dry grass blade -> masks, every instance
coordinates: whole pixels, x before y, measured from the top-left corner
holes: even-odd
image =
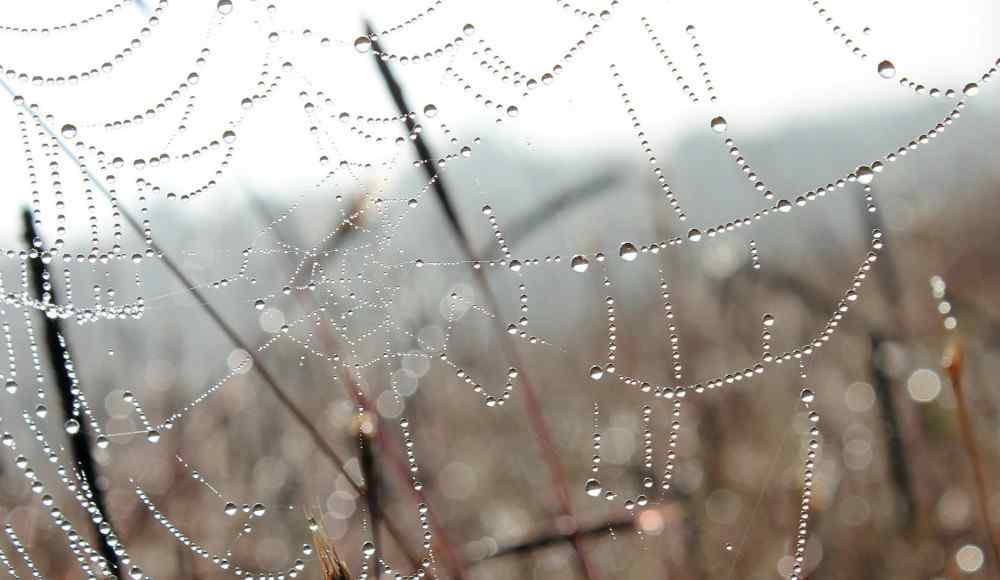
[[[319,527],[313,533],[313,543],[320,565],[322,580],[351,580],[352,578],[348,567],[337,551],[325,528],[321,522],[321,518],[315,517]]]
[[[962,443],[969,457],[973,470],[975,490],[979,510],[989,538],[994,560],[994,568],[1000,572],[1000,538],[990,519],[985,470],[979,449],[975,438],[967,402],[964,396],[964,386],[962,380],[963,347],[960,338],[953,334],[945,350],[942,364],[950,380],[956,402],[957,416]]]

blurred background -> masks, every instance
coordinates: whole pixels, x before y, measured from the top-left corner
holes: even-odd
[[[802,578],[990,578],[1000,575],[994,531],[1000,523],[1000,399],[994,381],[1000,366],[996,215],[1000,174],[994,161],[1000,115],[991,69],[1000,53],[996,4],[829,3],[533,2],[213,2],[132,0],[119,6],[95,1],[0,7],[0,64],[15,98],[0,119],[0,153],[7,181],[0,199],[2,314],[9,356],[3,375],[22,387],[2,395],[0,430],[12,437],[0,463],[0,516],[13,532],[0,542],[12,570],[29,575],[19,544],[46,578],[86,578],[72,551],[80,548],[30,484],[36,477],[76,531],[98,549],[98,534],[22,416],[27,414],[64,466],[90,462],[107,517],[142,578],[218,578],[232,576],[175,534],[253,574],[321,575],[311,528],[321,526],[355,576],[362,570],[366,540],[394,571],[410,574],[423,554],[417,494],[430,509],[435,578],[774,578],[792,575],[810,410],[822,417]],[[615,297],[617,371],[660,385],[694,384],[750,367],[760,358],[761,315],[774,314],[773,351],[796,349],[822,330],[864,259],[876,227],[886,245],[836,334],[810,361],[805,382],[793,363],[768,366],[764,375],[684,398],[671,491],[644,490],[642,405],[651,405],[655,472],[662,473],[673,404],[611,379],[591,380],[590,368],[608,363],[607,296]],[[42,260],[28,255],[23,208],[32,208],[42,251],[58,244],[47,265],[59,304],[72,304],[77,315],[61,321],[76,380],[95,423],[80,418],[89,441],[64,424],[61,351],[48,351],[46,316],[27,302]],[[687,230],[714,228],[815,191],[880,158],[887,168],[870,184],[873,201],[853,182],[801,207],[692,244]],[[457,39],[465,46],[429,59],[389,59],[389,74],[403,91],[412,125],[404,125],[373,51],[421,56]],[[519,369],[510,401],[492,409],[439,355],[445,348],[451,361],[492,394],[502,392],[508,367]],[[601,483],[620,494],[615,502],[589,496],[595,403],[600,407]],[[659,276],[668,281],[685,376],[675,382]],[[483,207],[490,206],[520,272],[488,261],[503,257]],[[642,246],[676,238],[686,241],[624,262],[617,255],[623,241]],[[659,167],[688,216],[680,222],[650,168]],[[63,141],[94,175],[90,182],[29,111]],[[407,443],[412,443],[423,489],[414,495],[407,471]],[[379,47],[355,48],[366,18],[378,32]],[[117,211],[148,221],[155,250]],[[101,317],[122,304],[141,304],[139,316]],[[447,163],[416,163],[418,141]],[[502,332],[525,314],[527,341]],[[645,21],[686,81],[676,82]],[[568,263],[576,253],[590,257],[589,271],[575,273]],[[649,504],[626,510],[622,499],[647,492]],[[964,97],[960,118],[929,135]],[[272,380],[300,412],[293,416],[267,381]],[[897,68],[891,80],[876,72],[883,59]],[[176,529],[162,526],[137,488]],[[69,82],[108,62],[111,72]],[[748,170],[776,195],[764,200]],[[803,386],[816,393],[808,409],[799,400]],[[428,182],[427,168],[438,170],[443,191]],[[727,120],[722,136],[709,127],[717,115]],[[39,30],[74,21],[74,30]]]

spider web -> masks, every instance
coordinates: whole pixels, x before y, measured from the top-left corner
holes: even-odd
[[[3,416],[3,444],[86,578],[118,574],[144,579],[143,559],[130,553],[63,441],[90,432],[96,452],[107,452],[120,469],[127,449],[150,454],[228,391],[248,388],[247,377],[292,352],[300,368],[318,369],[325,388],[346,393],[352,416],[402,440],[404,452],[392,456],[416,501],[410,515],[422,530],[422,548],[406,562],[386,561],[369,512],[363,518],[370,539],[358,547],[362,578],[409,567],[405,578],[455,574],[437,536],[443,531],[424,493],[420,439],[410,427],[413,375],[432,367],[448,371],[467,392],[461,402],[467,414],[504,414],[524,396],[534,406],[533,367],[517,352],[569,353],[574,340],[537,322],[536,286],[557,278],[598,287],[601,301],[576,301],[571,308],[595,312],[607,343],[602,355],[567,372],[607,388],[638,392],[642,464],[638,478],[615,486],[602,470],[602,411],[594,402],[590,478],[570,481],[569,493],[621,506],[631,518],[674,497],[673,479],[687,402],[743,382],[766,380],[781,367],[797,366],[804,422],[800,506],[789,550],[792,579],[803,574],[822,421],[807,371],[853,309],[884,246],[877,228],[822,325],[794,347],[781,334],[783,320],[766,311],[747,315],[759,325],[759,352],[751,359],[729,360],[719,372],[698,377],[685,366],[684,330],[675,315],[674,279],[682,275],[666,264],[705,246],[737,239],[756,270],[767,270],[768,256],[751,236],[777,220],[795,220],[805,209],[841,195],[861,196],[867,212],[878,212],[872,185],[885,173],[905,170],[909,155],[934,147],[996,72],[992,65],[966,84],[941,88],[902,74],[891,60],[877,60],[817,2],[806,2],[874,83],[890,81],[946,105],[922,130],[883,154],[831,172],[799,193],[784,192],[757,171],[738,144],[708,55],[724,48],[705,46],[699,29],[642,15],[641,6],[614,1],[592,8],[556,1],[549,16],[576,31],[556,57],[522,66],[473,22],[457,25],[449,36],[396,39],[447,12],[460,15],[464,7],[441,0],[409,12],[376,33],[346,39],[280,23],[281,7],[224,0],[197,13],[198,49],[177,47],[184,68],[151,100],[101,115],[64,116],[65,94],[126,76],[181,6],[161,0],[156,6],[124,1],[68,22],[0,27],[27,43],[88,31],[148,10],[132,33],[105,55],[85,51],[89,65],[51,71],[3,62],[3,87],[10,95],[30,198],[30,219],[38,235],[29,246],[4,247],[0,313],[9,361],[1,375],[10,401]],[[501,202],[484,204],[476,220],[463,221],[445,204],[455,245],[439,254],[428,253],[409,227],[419,212],[444,200],[441,188],[490,145],[449,125],[460,113],[429,101],[410,111],[344,108],[341,94],[381,91],[382,86],[345,86],[335,70],[317,71],[317,53],[368,65],[374,60],[439,80],[440,90],[458,93],[491,126],[511,126],[548,94],[572,86],[574,69],[601,69],[619,99],[624,117],[663,201],[654,211],[672,214],[682,234],[629,239],[615,245],[539,255],[521,254],[508,234],[512,217]],[[70,419],[63,421],[48,401],[56,388],[45,370],[40,319],[57,319],[88,330],[185,315],[186,309],[216,304],[214,320],[237,319],[229,338],[259,322],[265,336],[210,356],[226,368],[197,378],[198,389],[169,399],[122,385],[117,391],[125,410],[110,420],[77,369],[89,356],[58,361],[72,380]],[[668,77],[749,184],[756,210],[695,221],[685,206],[692,193],[674,188],[636,106],[638,80],[621,66],[609,36],[636,32],[663,66],[653,74]],[[283,207],[273,212],[269,196],[243,190],[267,220],[237,251],[166,250],[191,233],[178,229],[192,206],[221,212],[241,149],[266,140],[274,117],[300,135],[311,151],[302,166],[315,178],[307,191],[274,196]],[[282,565],[261,571],[233,556],[240,540],[255,535],[279,507],[275,501],[233,497],[223,484],[210,482],[196,460],[179,451],[165,461],[188,476],[219,508],[200,517],[232,520],[225,545],[194,536],[141,481],[141,473],[128,477],[128,488],[144,517],[158,524],[179,548],[229,574],[251,578],[294,578],[316,562],[317,545],[305,544]],[[668,353],[668,376],[620,361],[619,338],[630,331],[619,310],[637,286],[654,301]],[[12,522],[4,527],[14,553],[0,552],[0,562],[13,577],[43,575]],[[243,30],[254,44],[240,44],[240,67],[213,68],[216,55],[232,49],[232,29]],[[360,472],[338,463],[348,497],[367,493]],[[469,365],[461,347],[482,339],[492,366]],[[411,160],[413,146],[431,134],[440,157]],[[287,177],[281,143],[271,143],[273,181]],[[309,506],[289,505],[303,528],[319,533],[323,523],[305,515]],[[486,235],[493,247],[473,252],[464,230]],[[32,290],[32,264],[43,263],[44,295]],[[98,546],[110,545],[122,567],[116,571]],[[311,231],[289,231],[295,222],[314,224]],[[284,406],[290,389],[272,386]],[[419,331],[429,319],[439,333]],[[667,427],[660,442],[653,423]]]

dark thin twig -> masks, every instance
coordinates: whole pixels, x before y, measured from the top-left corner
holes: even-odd
[[[476,565],[508,556],[529,554],[541,549],[568,542],[572,542],[572,534],[556,534],[544,534],[520,543],[500,548],[493,554],[471,562],[471,564]],[[629,531],[635,529],[634,518],[626,518],[606,522],[577,530],[575,534],[581,538],[586,538],[602,536],[610,532]]]
[[[900,429],[900,423],[892,390],[891,380],[885,368],[885,360],[886,352],[884,339],[878,333],[872,332],[870,336],[871,352],[871,373],[874,390],[884,425],[891,477],[905,503],[904,521],[907,528],[912,524],[916,515],[916,504],[912,489],[911,479]]]
[[[912,476],[907,458],[907,451],[892,387],[892,381],[885,369],[884,337],[874,331],[871,336],[871,371],[874,383],[873,387],[886,427],[886,443],[890,461],[891,476],[904,501],[903,529],[911,529],[918,515],[918,502],[914,491]],[[877,202],[873,199],[870,203],[875,206],[876,212],[868,211],[868,203],[859,198],[858,205],[862,220],[867,229],[866,236],[876,229],[882,232],[885,245],[881,252],[878,280],[883,297],[887,304],[891,327],[898,336],[905,336],[905,317],[899,313],[902,296],[902,288],[886,231]]]
[[[506,357],[519,372],[525,408],[534,435],[549,473],[559,510],[576,527],[575,519],[569,497],[568,487],[558,451],[549,430],[534,387],[526,368],[521,362],[519,351],[509,342],[499,314],[499,304],[482,269],[473,269],[474,275],[491,311],[498,314],[492,319],[499,343]],[[394,77],[388,63],[379,56],[384,52],[376,39],[373,26],[366,19],[365,26],[367,34],[372,40],[372,50],[376,64],[400,114],[404,116],[406,125],[414,134],[413,143],[422,166],[433,184],[435,193],[444,210],[450,226],[467,260],[475,261],[476,257],[470,241],[459,220],[442,178],[435,171],[434,157],[420,134],[413,132],[415,124],[401,87]],[[588,580],[596,576],[583,547],[579,531],[574,530],[569,535],[582,575]]]
[[[365,494],[364,487],[345,469],[344,462],[315,425],[311,423],[305,412],[297,405],[277,382],[274,376],[262,362],[255,360],[253,367],[280,404],[292,414],[294,420],[306,431],[319,451],[343,474],[354,491],[361,497]],[[162,262],[174,277],[182,284],[230,341],[235,346],[249,353],[254,351],[223,318],[219,312],[210,304],[205,296],[163,249],[151,240],[150,247],[159,255]],[[88,178],[95,188],[110,200],[114,199],[106,187],[76,156],[47,124],[33,111],[25,103],[21,103],[21,107],[36,120],[45,132],[57,142],[62,150],[81,170]],[[420,560],[407,546],[402,535],[396,527],[387,518],[386,528],[414,567],[420,566]],[[118,206],[121,216],[136,233],[143,235],[143,228],[133,215],[124,207]],[[0,85],[13,97],[17,95],[0,77]]]
[[[374,578],[380,578],[382,573],[380,532],[381,528],[379,502],[379,490],[380,484],[374,447],[374,440],[376,435],[373,431],[378,428],[376,422],[371,420],[367,413],[360,416],[356,430],[360,439],[361,451],[361,469],[367,492],[365,497],[368,513],[371,520],[371,537],[376,550],[372,559],[374,563]]]
[[[99,483],[96,463],[91,453],[90,429],[86,420],[79,420],[79,431],[68,436],[74,461],[79,468],[90,494],[90,498],[100,515],[91,517],[100,552],[111,572],[121,570],[120,560],[105,535],[98,531],[99,517],[110,524],[103,490]],[[64,423],[72,419],[74,406],[73,380],[70,375],[71,353],[67,337],[63,333],[60,318],[44,316],[44,337],[63,412]],[[48,274],[40,256],[28,261],[32,284],[37,300],[58,305],[55,288],[48,284]],[[25,209],[23,215],[25,240],[29,248],[39,248],[44,246],[35,228],[30,210]]]

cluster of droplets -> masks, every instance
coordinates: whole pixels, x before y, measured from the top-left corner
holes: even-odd
[[[771,191],[765,182],[755,173],[750,165],[743,156],[741,151],[735,142],[732,138],[726,137],[723,141],[724,145],[728,148],[728,153],[735,163],[745,176],[747,180],[753,184],[754,189],[762,194],[765,200],[771,201],[775,198],[775,194]],[[717,117],[712,120],[711,125],[712,129],[720,133],[726,131],[726,123],[724,118]],[[721,129],[720,124],[719,120],[721,120]]]
[[[842,42],[844,46],[854,55],[860,59],[864,60],[868,56],[861,46],[837,23],[826,8],[817,0],[808,0],[817,13],[831,29],[831,30]]]
[[[700,102],[700,98],[696,90],[688,83],[676,64],[666,50],[661,40],[658,36],[650,21],[647,17],[641,16],[640,21],[647,34],[667,66],[670,72],[680,89],[691,102],[696,104]]]
[[[68,547],[76,559],[81,570],[89,580],[105,577],[112,572],[105,559],[73,526],[48,490],[50,486],[44,483],[25,455],[19,454],[16,442],[10,432],[4,432],[0,440],[9,451],[15,454],[14,463],[28,481],[30,489],[39,499],[42,506],[47,509],[55,527],[64,533],[68,542]],[[49,463],[53,464],[60,484],[79,504],[92,521],[98,532],[103,536],[106,543],[125,566],[129,565],[130,557],[95,502],[93,493],[82,476],[61,464],[57,452],[49,443],[45,434],[28,412],[21,415],[27,427]],[[19,549],[20,556],[34,573],[34,569],[27,552]],[[13,528],[9,527],[8,536],[13,532]]]
[[[918,95],[927,95],[933,97],[959,98],[960,94],[971,98],[979,93],[979,85],[988,81],[997,73],[997,67],[1000,67],[1000,58],[995,63],[987,68],[976,80],[965,83],[961,89],[930,87],[923,83],[904,76],[900,78],[899,84]],[[846,48],[861,60],[866,60],[868,56],[858,42],[853,38],[838,24],[834,20],[827,9],[817,0],[808,0],[817,13],[838,37]],[[877,63],[876,68],[878,75],[885,79],[891,79],[897,76],[897,68],[894,62],[888,59],[883,59]],[[863,30],[867,33],[869,29],[867,27]]]
[[[226,554],[215,554],[188,536],[164,514],[159,509],[146,491],[133,481],[134,490],[141,504],[152,515],[153,519],[169,533],[177,543],[188,550],[198,558],[209,562],[219,569],[250,580],[266,580],[270,578],[297,578],[305,566],[304,558],[311,553],[312,549],[309,545],[303,546],[302,553],[303,557],[296,560],[289,566],[279,571],[256,572],[245,569],[233,563],[231,559],[232,546]],[[267,509],[258,504],[247,509],[251,518],[258,512],[262,517]],[[135,576],[135,570],[138,570],[138,578],[144,578],[142,570],[134,567],[130,575]],[[243,526],[238,534],[243,535],[249,533],[247,526]],[[227,516],[230,510],[235,515],[236,511],[231,507],[227,505]]]
[[[421,9],[413,15],[393,25],[378,32],[377,36],[383,38],[396,32],[401,31],[412,26],[425,18],[432,16],[446,0],[434,0],[431,4]]]
[[[0,71],[9,80],[15,80],[39,86],[51,86],[74,85],[84,81],[95,79],[113,72],[116,65],[121,63],[136,53],[143,45],[143,39],[148,37],[152,34],[152,30],[159,25],[161,16],[168,4],[168,0],[159,0],[145,24],[126,46],[117,52],[110,58],[99,65],[85,70],[59,74],[54,76],[41,74],[34,72],[19,71],[14,68],[0,64]]]
[[[810,511],[812,503],[817,454],[820,444],[820,432],[818,427],[820,419],[819,413],[813,409],[815,394],[811,389],[804,387],[800,390],[799,398],[807,413],[809,438],[806,445],[803,469],[802,492],[792,554],[793,562],[789,580],[800,580],[803,576],[803,566],[805,562],[810,516]],[[807,377],[805,366],[805,360],[800,365],[800,379],[805,381]]]
[[[930,285],[932,298],[936,301],[936,309],[942,319],[942,325],[945,330],[951,332],[958,328],[958,321],[953,312],[953,306],[947,295],[947,285],[943,277],[939,275],[935,275],[930,278]]]
[[[642,127],[628,92],[615,65],[610,65],[611,75],[616,84],[617,89],[626,108],[626,112],[630,117],[632,128],[644,151],[648,157],[647,160],[652,172],[665,196],[668,204],[674,211],[681,221],[686,220],[686,215],[680,205],[679,201],[667,181],[663,171],[653,151],[647,135]]]
[[[653,387],[649,382],[620,373],[615,373],[619,381],[629,386],[638,387],[642,393],[652,393],[655,397],[672,398],[680,393],[680,389],[690,390],[697,394],[723,387],[725,385],[752,379],[765,373],[766,365],[778,364],[811,356],[831,339],[853,303],[857,301],[859,296],[858,292],[867,278],[871,268],[878,258],[878,253],[883,246],[881,230],[873,230],[871,241],[871,248],[852,278],[850,285],[836,305],[833,314],[828,318],[823,327],[812,339],[796,348],[776,354],[772,353],[770,346],[771,338],[769,328],[774,325],[774,317],[766,313],[762,318],[762,347],[763,353],[760,359],[751,366],[734,370],[708,380],[670,389],[666,387]],[[606,375],[600,366],[594,366],[591,371],[591,379],[600,380]]]
[[[54,33],[69,32],[74,32],[88,25],[100,23],[121,12],[124,7],[133,5],[134,0],[121,0],[106,8],[84,17],[75,19],[68,22],[43,26],[23,27],[8,25],[0,25],[0,31],[16,33],[26,35],[36,35],[45,37]]]
[[[354,48],[360,53],[373,53],[380,59],[386,62],[395,63],[402,65],[415,65],[439,59],[457,52],[465,45],[466,38],[475,34],[475,27],[471,24],[466,24],[463,28],[463,36],[458,36],[438,47],[424,51],[407,55],[389,52],[380,49],[378,43],[379,37],[376,33],[360,36],[354,40]]]
[[[328,273],[319,263],[320,257],[356,255],[366,259],[373,258],[386,249],[405,211],[389,224],[373,244],[366,244],[350,250],[302,249],[279,241],[276,249],[251,248],[243,253],[239,271],[235,279],[256,282],[250,273],[250,256],[287,255],[298,261],[294,276],[301,272],[306,279],[303,283],[289,283],[280,294],[287,295],[300,292],[325,296],[317,308],[296,321],[283,325],[270,344],[282,337],[302,347],[304,352],[349,370],[360,370],[394,355],[402,357],[404,353],[387,353],[370,362],[356,361],[348,363],[346,359],[356,359],[355,343],[379,332],[389,333],[399,330],[399,326],[389,321],[388,306],[401,288],[390,284],[375,293],[380,294],[374,301],[363,300],[355,294],[346,265],[342,265],[339,273]],[[87,170],[88,165],[95,167],[101,174],[109,176],[109,195],[114,211],[113,234],[117,242],[121,234],[121,215],[114,186],[114,170],[122,168],[124,161],[121,156],[106,153],[78,139],[77,125],[64,123],[58,133],[71,144],[80,165],[84,185],[92,247],[88,254],[60,254],[67,218],[63,213],[64,205],[58,161],[61,153],[56,134],[46,129],[36,105],[26,105],[22,97],[15,97],[18,113],[19,125],[28,161],[33,203],[33,217],[41,225],[41,186],[28,129],[28,121],[33,121],[43,158],[41,166],[50,168],[48,175],[59,214],[57,218],[59,240],[50,248],[43,247],[40,240],[30,251],[7,251],[8,258],[18,260],[24,277],[28,260],[40,259],[47,264],[60,258],[67,263],[106,264],[115,259],[128,259],[130,255],[117,245],[109,252],[101,250],[94,191],[100,185]],[[606,301],[608,312],[608,364],[604,367],[596,366],[591,369],[591,377],[598,381],[606,374],[618,376],[622,382],[639,387],[643,393],[654,392],[656,397],[669,400],[672,407],[672,419],[662,483],[663,489],[669,489],[679,434],[681,401],[689,392],[700,393],[723,385],[750,379],[764,372],[764,364],[775,362],[780,363],[794,359],[802,360],[810,356],[831,336],[849,307],[857,298],[857,292],[881,245],[881,234],[874,232],[872,249],[824,330],[815,340],[791,351],[776,355],[770,352],[770,328],[774,318],[766,314],[763,320],[762,346],[763,354],[760,362],[709,381],[688,386],[652,387],[649,383],[617,374],[615,366],[617,330],[613,298],[609,296]],[[961,103],[935,128],[882,159],[859,167],[837,183],[819,187],[793,201],[781,200],[773,208],[709,228],[690,228],[686,241],[679,238],[663,242],[639,243],[625,242],[618,247],[618,255],[624,262],[633,262],[643,253],[656,253],[669,246],[679,246],[683,241],[696,242],[735,230],[772,213],[787,213],[852,182],[862,184],[871,207],[871,182],[884,166],[883,161],[890,162],[913,151],[935,137],[958,116],[965,102]],[[22,281],[23,291],[19,294],[2,291],[3,300],[1,304],[21,308],[29,321],[32,310],[40,310],[49,316],[74,317],[79,321],[141,316],[144,305],[141,296],[134,304],[121,305],[116,302],[114,289],[94,285],[95,306],[91,308],[75,307],[73,303],[70,280],[71,274],[68,266],[64,271],[67,300],[65,307],[28,297],[26,280]],[[596,22],[570,48],[559,61],[540,75],[530,75],[516,69],[481,37],[469,43],[481,69],[503,84],[511,85],[525,98],[540,85],[550,85],[563,69],[588,42],[599,29],[600,23]],[[324,319],[336,330],[348,335],[347,323],[355,308],[385,309],[386,313],[384,321],[346,341],[350,349],[343,357],[323,351],[312,345],[315,328]],[[132,164],[135,169],[165,167],[177,159],[184,161],[197,158],[211,151],[224,150],[223,160],[214,173],[217,180],[232,156],[238,122],[234,122],[221,133],[221,141],[215,139],[192,150],[179,153],[161,153],[136,159]],[[196,101],[190,89],[200,81],[199,73],[193,72],[163,99],[143,113],[100,124],[109,129],[131,127],[159,116],[169,106],[187,96],[184,113],[173,136],[180,132],[193,111]],[[345,112],[337,112],[337,119],[344,123],[351,123],[350,132],[366,141],[381,143],[381,138],[368,131],[366,127],[403,123],[407,125],[407,134],[396,138],[394,144],[401,146],[416,138],[423,129],[415,123],[416,113],[392,117],[373,115],[351,115]],[[127,401],[131,403],[143,426],[147,441],[153,443],[159,440],[161,430],[169,429],[178,420],[224,385],[226,381],[253,362],[248,356],[232,372],[213,384],[193,401],[158,425],[151,424],[134,396],[127,392]],[[253,574],[229,564],[230,554],[213,556],[185,536],[158,511],[143,491],[136,486],[137,494],[156,519],[183,545],[197,555],[211,560],[223,570],[234,570],[238,575],[253,578]],[[71,361],[67,360],[67,367],[74,379],[74,418],[63,425],[68,435],[75,436],[80,433],[84,421],[97,435],[97,447],[108,447],[108,437],[101,434],[98,422],[92,417],[82,392],[76,382]],[[628,95],[613,65],[612,72],[632,120],[633,128],[649,158],[653,172],[667,196],[668,201],[681,219],[685,217],[658,166]],[[486,262],[490,266],[502,267],[519,276],[525,266],[562,262],[559,257],[513,259],[492,211],[484,208],[494,232],[501,255],[500,259]],[[455,54],[475,32],[473,25],[465,25],[463,35],[439,48],[410,56],[379,52],[378,56],[384,60],[404,64],[427,62],[448,54]],[[131,253],[131,261],[138,265],[146,258],[156,257],[145,194],[158,195],[162,189],[144,177],[136,182],[143,217],[142,226],[147,247],[141,252]],[[447,339],[440,360],[455,368],[458,379],[470,385],[483,397],[487,407],[502,405],[510,396],[518,370],[508,369],[505,389],[500,395],[489,395],[461,369],[457,367],[446,357]],[[674,380],[678,383],[683,381],[676,327],[666,285],[661,274],[660,287],[663,295],[673,364]],[[100,68],[67,77],[44,77],[6,70],[7,77],[48,85],[71,83],[113,70],[110,62]],[[265,60],[255,94],[240,101],[244,111],[254,108],[258,101],[271,95],[278,86],[281,75],[268,76],[269,62]],[[361,52],[373,52],[374,41],[432,13],[444,0],[437,0],[434,4],[401,24],[387,29],[376,35],[361,37],[355,41],[355,48]],[[516,104],[502,105],[472,90],[455,68],[449,66],[448,73],[491,110],[496,109],[500,116],[515,117],[520,112]],[[524,284],[519,284],[521,318],[508,326],[508,331],[534,344],[543,343],[541,339],[528,335],[523,328],[527,323],[527,296]],[[700,76],[711,101],[715,101],[714,90],[693,26],[688,31],[691,47],[697,58]],[[642,408],[644,465],[647,470],[652,469],[652,433],[650,427],[652,409],[647,405]],[[3,327],[8,350],[10,371],[3,378],[11,395],[17,391],[16,372],[10,328],[5,317]],[[403,201],[406,208],[412,208],[437,178],[433,176],[420,192],[397,200],[377,197],[372,205],[380,213],[386,212],[390,202]],[[731,139],[724,140],[738,166],[767,198],[770,193],[745,162]],[[416,459],[412,452],[413,440],[405,418],[400,423],[403,430],[408,462],[413,477],[411,483],[418,492],[422,486],[416,478]],[[644,26],[689,98],[698,101],[664,51],[649,22],[643,18]],[[323,241],[328,242],[343,226],[352,231],[367,231],[358,224],[366,209],[344,212],[344,220]],[[311,94],[302,91],[303,107],[310,118],[323,104],[332,107],[320,90]],[[611,17],[610,9],[598,12],[583,11],[568,3],[557,0],[564,8],[590,21],[605,21]],[[337,169],[351,176],[357,184],[368,191],[353,169],[372,167],[368,163],[342,160]],[[429,507],[423,503],[417,509],[421,527],[425,530],[424,546],[429,552],[432,540],[428,520]],[[615,498],[614,492],[604,490],[596,477],[586,482],[587,495]],[[577,253],[569,260],[573,272],[587,272],[591,258]],[[262,504],[243,504],[242,511],[252,518],[263,516],[266,509]],[[362,577],[369,575],[368,561],[375,555],[374,545],[368,542],[361,547],[365,560]],[[450,338],[457,316],[454,308],[460,298],[452,292],[447,334]],[[600,436],[597,427],[597,410],[595,406],[595,447],[594,474],[599,463]],[[36,343],[28,324],[28,332],[36,374],[40,377]],[[234,6],[230,0],[220,0],[217,5],[218,14],[223,15],[231,13]],[[74,535],[70,540],[80,547],[77,557],[90,556],[87,544]],[[12,543],[37,577],[37,572],[16,538],[12,535]],[[297,560],[287,572],[287,577],[293,578],[304,568],[304,560]],[[180,197],[190,199],[216,185],[212,179],[206,185]],[[726,120],[720,116],[711,122],[712,128],[720,133],[726,131]],[[316,138],[318,147],[328,145],[321,140],[320,124],[316,122],[309,130]],[[143,571],[126,560],[130,576],[137,579],[145,577]],[[645,495],[626,500],[626,507],[645,506]],[[226,516],[234,516],[240,511],[236,503],[228,502],[223,509]],[[451,155],[447,159],[417,161],[417,165],[428,164],[439,167],[457,155]],[[196,470],[192,470],[192,478],[207,486],[220,498],[220,493],[199,475]],[[139,46],[134,44],[112,59],[117,64]],[[379,260],[373,260],[374,268],[383,276],[391,269]],[[163,0],[147,24],[153,27],[166,4]],[[437,116],[437,106],[429,105],[422,110],[428,120]],[[979,91],[978,83],[969,83],[963,92],[968,97]],[[804,387],[800,398],[807,406],[815,395]],[[423,577],[430,566],[431,559],[427,559],[413,577]],[[84,482],[71,490],[80,490],[78,497],[90,497]],[[291,331],[302,326],[307,329],[305,338],[293,336]],[[335,290],[343,290],[348,299],[341,302],[333,298]],[[751,240],[751,253],[755,269],[759,267],[755,246]],[[895,67],[890,62],[891,74],[879,64],[879,74],[895,76]],[[45,418],[47,411],[42,404],[35,409],[37,418]],[[211,285],[216,288],[227,287],[232,280],[224,279]],[[91,503],[86,506],[89,513],[95,518],[101,515]],[[283,61],[282,72],[295,71],[290,61]],[[644,477],[642,486],[647,489],[653,486],[652,477]],[[604,253],[598,252],[592,255],[597,263],[605,262]],[[204,49],[195,65],[201,66],[209,53]],[[451,136],[447,126],[438,119],[438,125],[446,136]],[[274,31],[267,36],[274,43],[279,42],[279,33]],[[812,465],[807,463],[807,482],[811,487]],[[259,298],[254,305],[262,310],[268,303]],[[334,316],[335,307],[341,306],[348,303],[346,310]],[[497,316],[473,305],[475,310],[489,317]],[[285,578],[286,572],[259,576]],[[110,532],[110,526],[102,521],[101,533]],[[240,534],[250,534],[249,523],[241,528]],[[67,471],[63,470],[63,485],[73,485],[66,477]],[[984,75],[983,82],[996,72],[994,67]],[[13,443],[13,438],[5,433],[4,444]],[[902,79],[918,92],[921,86]],[[43,485],[32,480],[32,488],[44,489]],[[69,523],[65,520],[56,518],[60,528]],[[316,187],[332,178],[332,170]],[[807,513],[808,505],[804,496],[802,513]],[[467,146],[458,155],[465,157],[470,150]],[[478,270],[484,263],[477,261],[471,265]],[[325,154],[319,159],[322,165],[329,161]],[[610,279],[605,275],[603,284],[610,287]],[[303,548],[303,555],[309,555],[311,548]],[[43,117],[51,125],[51,114]],[[84,128],[92,128],[93,124],[80,124]],[[149,35],[147,26],[140,35]],[[416,264],[419,268],[425,263],[419,259]],[[384,567],[385,572],[391,575],[391,569]],[[363,284],[371,285],[373,281],[365,280]],[[450,143],[458,145],[453,136]],[[0,561],[8,563],[5,555]],[[337,203],[343,201],[338,194]],[[168,193],[167,198],[177,195]],[[49,450],[50,458],[55,454]]]
[[[712,82],[707,63],[703,54],[701,45],[697,38],[696,29],[693,25],[688,25],[685,29],[685,33],[688,35],[691,49],[694,54],[702,81],[707,95],[710,102],[715,103],[718,99],[715,93],[715,88]]]
[[[754,270],[761,270],[761,264],[759,255],[759,251],[756,243],[753,239],[748,242],[748,246],[750,251],[751,265]]]

